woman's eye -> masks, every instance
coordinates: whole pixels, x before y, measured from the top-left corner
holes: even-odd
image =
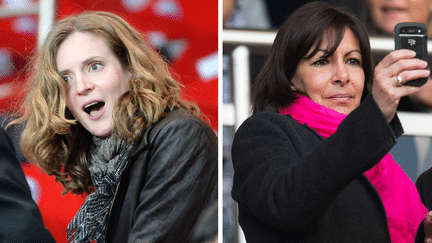
[[[313,63],[313,65],[318,66],[322,66],[328,63],[329,62],[325,59],[321,59],[316,61]]]
[[[102,66],[100,63],[92,63],[90,66],[90,71],[95,71],[99,70]]]
[[[65,77],[62,77],[65,82],[69,82],[71,79],[71,78],[67,76],[63,76]]]
[[[360,60],[359,60],[355,58],[352,58],[348,60],[348,63],[354,65],[360,65],[361,64]]]

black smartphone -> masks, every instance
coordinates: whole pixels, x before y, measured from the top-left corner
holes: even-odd
[[[427,40],[427,32],[426,27],[424,24],[412,22],[407,22],[403,23],[398,23],[395,27],[394,32],[395,46],[395,50],[404,49],[408,49],[412,50],[416,52],[415,58],[423,60],[428,61]],[[405,83],[405,85],[414,86],[422,86],[427,82],[428,78],[421,78]]]

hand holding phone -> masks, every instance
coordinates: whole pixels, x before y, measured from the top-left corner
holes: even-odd
[[[428,57],[427,44],[427,32],[425,24],[410,22],[404,23],[398,23],[395,27],[394,31],[395,45],[395,50],[404,49],[414,50],[416,53],[415,59],[416,58],[426,61]],[[421,86],[425,84],[428,80],[428,78],[421,78],[405,83],[405,85],[412,86]]]

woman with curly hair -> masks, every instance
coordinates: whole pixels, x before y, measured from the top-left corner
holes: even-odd
[[[138,32],[119,16],[106,12],[85,12],[78,15],[65,18],[54,25],[33,63],[26,100],[15,123],[24,122],[26,125],[21,137],[21,146],[26,158],[35,162],[49,175],[53,175],[67,190],[77,194],[88,193],[86,200],[69,225],[67,231],[68,241],[75,242],[186,242],[195,223],[203,210],[211,202],[217,199],[217,138],[211,128],[199,118],[198,106],[180,99],[180,85],[173,79],[163,58],[149,46]]]

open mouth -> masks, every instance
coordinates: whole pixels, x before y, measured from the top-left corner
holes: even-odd
[[[88,104],[84,106],[84,111],[89,114],[89,115],[93,117],[99,115],[102,110],[105,104],[105,102],[100,102],[96,101]]]

